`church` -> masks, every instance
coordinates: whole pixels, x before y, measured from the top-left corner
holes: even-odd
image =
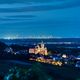
[[[37,54],[48,55],[47,46],[46,48],[43,42],[41,42],[41,43],[37,45],[33,48],[31,48],[29,49],[29,53]]]

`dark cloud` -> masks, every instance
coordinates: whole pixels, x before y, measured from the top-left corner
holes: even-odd
[[[7,3],[9,4],[14,3],[24,3],[37,2],[50,2],[61,1],[65,1],[63,0],[0,0],[0,4]]]
[[[33,15],[16,15],[12,16],[8,16],[9,18],[11,17],[14,18],[12,17],[17,18],[32,18],[36,16]]]
[[[8,22],[8,23],[12,23],[12,22],[21,22],[22,21],[23,22],[24,21],[24,22],[28,20],[30,20],[33,19],[34,17],[37,17],[33,15],[14,15],[14,16],[6,16],[6,17],[2,17],[2,18],[0,18],[0,22],[2,24],[2,23],[7,23]],[[24,20],[26,20],[24,21]]]
[[[26,4],[26,7],[14,8],[6,8],[8,9],[4,8],[0,8],[0,12],[28,12],[33,11],[31,12],[36,11],[40,11],[51,10],[62,9],[75,7],[80,6],[80,0],[75,0],[71,1],[65,1],[59,4],[60,3],[56,4],[52,3],[54,4],[50,3],[52,4],[47,4],[46,2],[46,5],[41,4],[39,5],[32,5],[28,6],[30,5],[27,6]]]

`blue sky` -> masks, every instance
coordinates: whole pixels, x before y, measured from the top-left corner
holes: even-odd
[[[1,1],[0,2],[0,37],[15,36],[27,37],[28,36],[39,36],[43,35],[47,36],[52,35],[55,37],[80,37],[80,0],[3,0]]]

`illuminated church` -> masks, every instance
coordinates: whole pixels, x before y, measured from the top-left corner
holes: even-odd
[[[34,47],[36,48],[31,48],[29,49],[29,53],[40,54],[44,55],[48,55],[47,46],[46,48],[43,42],[42,42],[36,46]]]

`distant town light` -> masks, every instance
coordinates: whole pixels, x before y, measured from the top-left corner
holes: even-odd
[[[3,39],[11,39],[11,37],[6,37]]]
[[[67,58],[67,55],[65,54],[62,55],[63,58]]]
[[[7,40],[19,38],[16,36],[7,36],[5,37],[3,38],[5,39],[9,39]]]

